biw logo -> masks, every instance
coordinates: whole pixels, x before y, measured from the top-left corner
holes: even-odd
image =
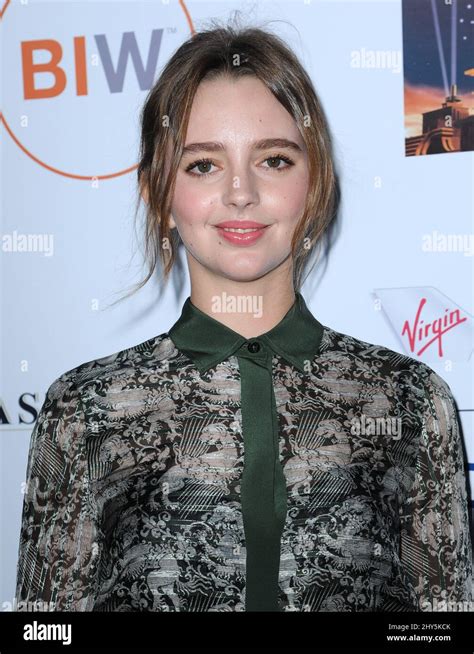
[[[3,48],[8,65],[4,69],[1,121],[12,140],[32,161],[53,173],[80,180],[102,180],[120,176],[135,170],[137,165],[132,161],[137,150],[138,112],[146,94],[155,82],[160,70],[171,55],[194,30],[190,15],[183,0],[153,3],[136,1],[94,2],[42,2],[38,0],[7,0],[1,9]]]

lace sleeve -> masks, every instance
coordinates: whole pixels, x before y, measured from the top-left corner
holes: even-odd
[[[418,599],[420,611],[472,610],[472,548],[469,525],[466,477],[460,428],[451,391],[446,382],[429,368],[429,375],[425,390],[425,405],[421,435],[416,463],[414,482],[408,497],[400,511],[401,521],[401,559]],[[447,602],[456,603],[456,606],[447,607]]]
[[[85,419],[81,401],[75,386],[63,375],[50,386],[31,436],[26,476],[26,487],[23,504],[19,545],[16,588],[16,610],[32,610],[30,603],[36,603],[36,610],[81,611],[93,609],[97,580],[97,565],[100,547],[98,522],[95,508],[89,497],[88,470],[85,447]]]

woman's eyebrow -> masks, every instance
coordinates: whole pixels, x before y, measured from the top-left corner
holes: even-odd
[[[267,138],[255,142],[253,148],[256,150],[265,150],[273,148],[287,148],[295,151],[301,153],[302,151],[301,147],[296,142],[283,138]],[[225,150],[224,145],[220,142],[199,142],[186,145],[183,149],[183,155],[205,151],[217,152]]]

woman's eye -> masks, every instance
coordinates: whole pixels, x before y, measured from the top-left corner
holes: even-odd
[[[269,167],[274,169],[278,171],[284,170],[286,168],[292,165],[294,165],[293,161],[287,157],[282,155],[275,155],[264,160],[272,163]],[[280,162],[283,161],[288,165],[281,167],[277,164],[278,165],[272,165],[276,162]]]
[[[210,174],[210,166],[214,165],[212,161],[208,159],[204,159],[193,162],[186,168],[186,172],[190,172],[192,175],[199,176],[206,176]],[[200,171],[199,173],[191,172],[197,166]]]
[[[212,174],[211,168],[214,164],[212,160],[208,159],[200,159],[188,165],[185,170],[192,175],[200,177],[205,177]],[[270,165],[266,168],[272,169],[279,172],[295,164],[292,160],[283,155],[274,155],[276,156],[267,157],[263,162],[270,162]],[[286,165],[282,167],[280,164],[283,161]],[[196,168],[199,172],[192,172]]]

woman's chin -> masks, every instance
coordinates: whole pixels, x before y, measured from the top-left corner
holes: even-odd
[[[261,269],[244,270],[234,269],[236,268],[230,269],[228,268],[224,270],[215,270],[214,273],[219,276],[225,278],[230,281],[246,283],[244,282],[252,282],[257,280],[266,274],[266,271]]]

